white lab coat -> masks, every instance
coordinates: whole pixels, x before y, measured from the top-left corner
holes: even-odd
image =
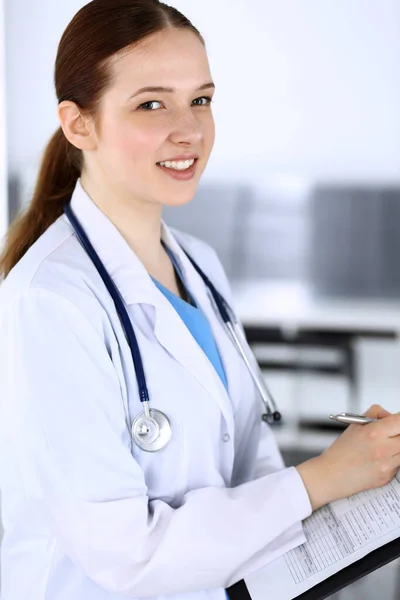
[[[129,427],[141,408],[129,347],[112,301],[95,268],[77,240],[64,215],[35,244],[8,277],[0,291],[0,320],[1,474],[3,522],[5,531],[2,553],[2,600],[119,600],[123,598],[174,597],[183,600],[225,600],[223,589],[305,541],[301,521],[312,512],[307,492],[295,468],[285,468],[269,427],[261,422],[261,404],[243,362],[215,312],[204,284],[177,243],[185,247],[228,301],[232,302],[227,280],[213,250],[198,240],[163,226],[163,239],[178,258],[185,280],[211,324],[228,380],[229,395],[214,369],[173,308],[156,286],[117,230],[88,197],[78,181],[71,205],[125,300],[141,350],[152,406],[165,412],[173,424],[172,442],[160,453],[145,453],[132,444]]]

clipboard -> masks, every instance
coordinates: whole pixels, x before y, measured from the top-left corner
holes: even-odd
[[[400,538],[398,538],[371,552],[362,558],[346,567],[293,599],[294,600],[324,600],[335,593],[367,575],[400,557]],[[230,600],[253,600],[250,595],[243,579],[226,590]]]

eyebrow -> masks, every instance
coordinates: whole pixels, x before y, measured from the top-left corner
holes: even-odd
[[[147,86],[141,88],[131,96],[130,95],[129,100],[141,94],[146,92],[157,93],[172,93],[176,90],[174,88],[158,86]],[[215,89],[215,84],[212,82],[207,82],[199,87],[196,91],[200,91],[211,88]]]

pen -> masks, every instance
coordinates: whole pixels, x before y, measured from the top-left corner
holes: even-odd
[[[368,417],[351,413],[340,413],[336,415],[331,414],[329,417],[330,419],[346,424],[365,424],[377,421],[378,419]]]

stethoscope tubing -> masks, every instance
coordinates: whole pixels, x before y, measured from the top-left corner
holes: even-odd
[[[150,418],[150,409],[149,405],[150,399],[140,351],[136,336],[130,319],[119,291],[108,273],[80,223],[68,203],[63,209],[71,224],[79,241],[96,268],[114,302],[115,306],[123,327],[131,352],[139,389],[139,397],[142,402],[145,416]],[[187,257],[209,290],[212,298],[220,315],[228,330],[233,342],[242,358],[260,395],[266,412],[262,419],[268,422],[279,421],[281,417],[273,397],[263,378],[261,371],[257,368],[257,372],[249,359],[236,330],[234,319],[230,316],[233,312],[225,300],[207,276],[188,253],[184,250]]]
[[[257,365],[257,371],[251,363],[237,332],[234,319],[229,315],[234,315],[228,304],[210,280],[185,250],[184,251],[187,257],[210,291],[217,308],[226,326],[239,353],[244,361],[253,381],[259,392],[266,412],[263,418],[266,422],[280,421],[281,415],[277,408],[275,401],[266,383],[260,370]]]
[[[119,291],[106,270],[98,255],[72,210],[70,205],[66,205],[64,211],[72,226],[79,241],[92,261],[107,288],[110,295],[113,300],[127,338],[131,353],[137,379],[140,399],[141,403],[148,403],[143,406],[145,411],[148,414],[150,397],[148,390],[139,348],[136,336],[134,332],[132,324]]]
[[[236,327],[232,321],[227,321],[226,325],[232,337],[236,347],[246,365],[251,377],[259,392],[266,412],[266,416],[265,420],[269,422],[280,420],[280,415],[273,397],[268,387],[264,381],[261,372],[257,373],[250,361],[246,352],[237,334]],[[272,410],[269,404],[271,404]]]

